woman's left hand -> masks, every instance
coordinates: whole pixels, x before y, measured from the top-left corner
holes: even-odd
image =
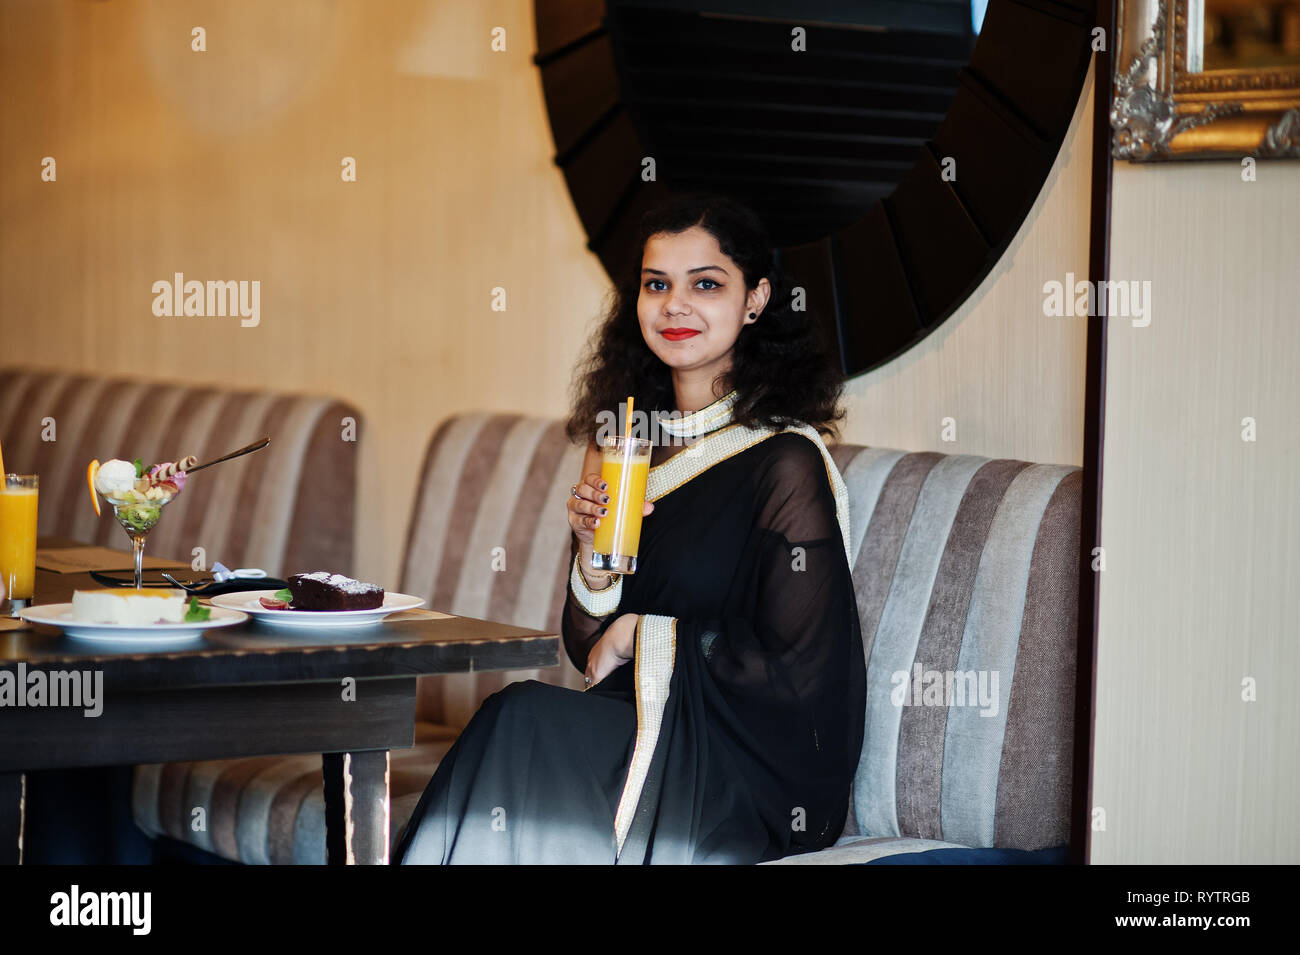
[[[593,686],[600,682],[617,668],[633,659],[635,632],[639,614],[627,613],[620,616],[613,621],[589,653],[586,672],[589,686]]]

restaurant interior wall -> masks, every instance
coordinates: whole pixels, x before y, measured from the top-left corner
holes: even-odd
[[[32,367],[338,394],[363,411],[357,574],[394,585],[422,452],[438,422],[471,408],[557,417],[565,412],[572,368],[600,314],[610,282],[590,252],[557,168],[536,68],[531,4],[524,0],[361,3],[129,0],[0,4],[0,341]],[[1082,464],[1084,322],[1042,315],[1043,282],[1087,275],[1091,75],[1057,164],[1011,249],[966,304],[933,335],[892,363],[848,383],[843,439],[856,443]],[[260,321],[254,328],[230,317],[156,317],[152,285],[179,272],[188,279],[260,281]],[[492,52],[491,32],[505,28],[506,51]],[[57,180],[42,180],[43,158],[56,160]],[[205,30],[205,52],[192,50],[194,28]],[[356,182],[343,180],[345,158],[355,159]],[[102,448],[101,458],[131,454],[125,448]]]

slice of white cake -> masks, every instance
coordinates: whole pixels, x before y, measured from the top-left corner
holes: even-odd
[[[77,621],[135,626],[147,626],[157,623],[182,623],[186,612],[186,598],[184,593],[164,588],[118,588],[73,592],[72,615]]]

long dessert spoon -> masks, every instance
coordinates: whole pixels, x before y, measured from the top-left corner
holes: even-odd
[[[185,469],[187,474],[192,474],[203,469],[262,449],[270,444],[270,438],[266,437],[259,441],[210,461]]]

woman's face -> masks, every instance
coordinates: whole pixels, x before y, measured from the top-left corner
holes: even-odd
[[[675,371],[706,371],[713,376],[730,367],[731,352],[743,325],[752,323],[749,312],[760,316],[770,293],[770,283],[763,277],[754,290],[746,290],[742,270],[722,252],[715,238],[703,228],[696,226],[676,234],[660,233],[648,239],[644,249],[637,312],[643,336],[653,353]]]

